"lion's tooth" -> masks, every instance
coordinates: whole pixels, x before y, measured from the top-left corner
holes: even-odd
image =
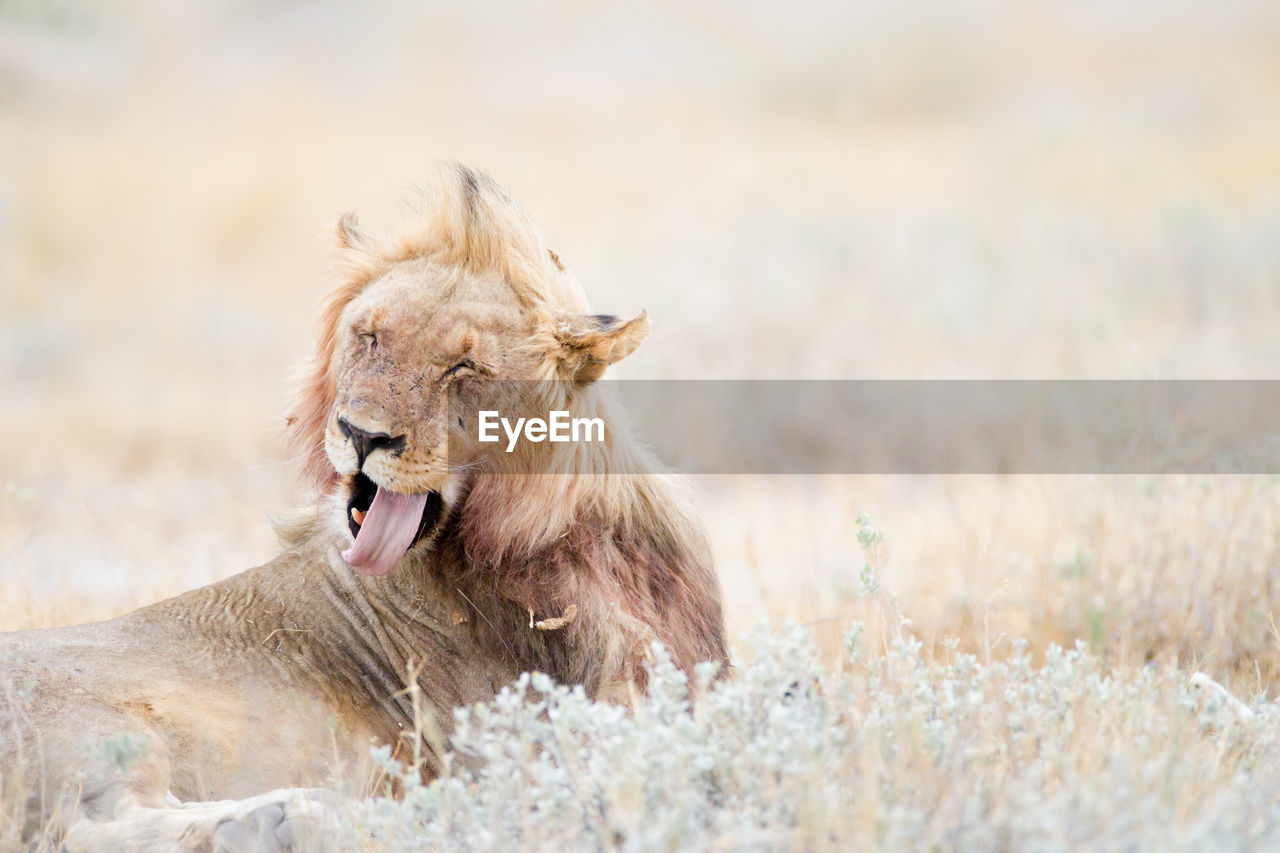
[[[363,523],[367,512],[354,508],[351,511],[352,519],[359,525],[363,525]]]

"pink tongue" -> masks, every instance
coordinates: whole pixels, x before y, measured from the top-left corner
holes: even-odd
[[[396,494],[379,487],[362,523],[353,546],[342,554],[343,559],[356,570],[368,575],[381,576],[394,569],[412,543],[420,525],[428,494],[406,495]]]

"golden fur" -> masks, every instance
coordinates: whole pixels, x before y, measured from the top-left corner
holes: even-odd
[[[337,279],[321,313],[320,344],[302,379],[287,433],[317,500],[279,525],[286,551],[267,565],[102,624],[0,635],[0,772],[48,794],[32,800],[29,831],[50,820],[68,826],[67,847],[201,848],[250,827],[267,833],[315,816],[318,800],[295,788],[263,794],[269,788],[336,783],[360,790],[369,742],[400,743],[416,725],[448,727],[451,707],[486,699],[521,670],[540,670],[604,698],[626,700],[643,687],[647,642],[661,639],[682,667],[726,657],[723,617],[705,538],[681,482],[664,473],[634,440],[597,379],[606,367],[633,351],[649,328],[644,313],[630,320],[589,314],[582,290],[503,188],[467,168],[447,165],[424,187],[422,207],[390,238],[371,238],[349,214],[338,225]],[[360,515],[377,530],[356,504],[361,487],[396,496],[430,496],[418,536],[393,571],[379,577],[357,572],[344,560]],[[524,415],[558,409],[607,421],[608,438],[600,443],[523,443],[515,453],[475,440],[475,412],[483,407]],[[126,767],[85,750],[125,735],[140,739],[142,755]],[[416,678],[418,708],[403,688]],[[360,434],[379,438],[372,446],[357,445]]]

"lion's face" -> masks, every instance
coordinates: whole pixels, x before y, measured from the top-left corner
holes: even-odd
[[[486,409],[525,414],[543,401],[513,398],[540,386],[527,380],[565,380],[564,387],[593,381],[605,365],[630,352],[649,328],[644,315],[629,322],[598,316],[558,317],[544,309],[525,307],[501,279],[459,273],[420,260],[401,263],[363,289],[343,310],[336,329],[332,373],[336,394],[324,428],[325,451],[346,492],[346,523],[356,542],[342,555],[356,570],[375,575],[387,574],[417,543],[429,541],[445,514],[452,484],[476,469],[483,456],[502,452],[498,447],[475,441],[475,411]]]

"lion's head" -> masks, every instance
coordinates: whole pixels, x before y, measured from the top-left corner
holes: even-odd
[[[682,487],[634,442],[595,382],[607,367],[633,351],[650,329],[644,312],[630,319],[590,313],[582,290],[504,189],[465,167],[447,166],[427,186],[422,207],[395,239],[371,238],[348,215],[338,224],[338,283],[323,309],[321,341],[288,424],[311,481],[324,495],[318,529],[338,545],[347,564],[375,581],[408,562],[428,595],[454,597],[484,618],[472,620],[478,638],[525,669],[537,669],[596,690],[644,681],[639,661],[651,639],[663,640],[682,666],[724,657],[723,616],[705,537]],[[558,410],[612,419],[608,440],[596,445],[526,444],[516,453],[480,441],[475,418],[482,409],[516,417]]]
[[[375,576],[390,572],[414,544],[430,539],[465,473],[501,449],[477,443],[474,413],[482,408],[521,414],[568,403],[562,397],[594,381],[607,366],[633,351],[649,330],[644,313],[630,320],[587,313],[583,292],[505,190],[464,166],[449,166],[437,173],[419,218],[399,240],[388,244],[361,233],[352,214],[345,215],[336,228],[343,280],[325,307],[323,344],[292,420],[293,439],[306,455],[310,476],[325,490],[340,484],[346,493],[346,523],[356,541],[343,555],[353,568]]]

